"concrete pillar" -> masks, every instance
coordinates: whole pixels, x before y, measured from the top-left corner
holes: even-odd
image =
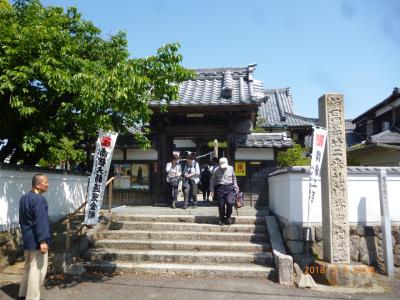
[[[342,94],[330,94],[326,94],[319,98],[319,125],[328,129],[327,146],[322,164],[321,181],[322,209],[323,241],[323,255],[324,261],[331,263],[350,263],[349,229],[348,218],[347,191],[347,171],[346,150],[345,127],[343,96]]]

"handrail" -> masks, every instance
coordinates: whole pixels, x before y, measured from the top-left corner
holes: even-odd
[[[111,213],[112,203],[113,186],[113,182],[115,178],[116,177],[112,177],[106,182],[106,186],[109,185],[108,194],[108,212]]]
[[[67,225],[66,240],[65,246],[66,250],[66,252],[68,252],[70,248],[71,234],[71,221],[77,214],[80,210],[86,206],[87,202],[86,200],[85,202],[80,205],[75,211],[69,214],[60,220],[62,224],[66,224]],[[107,181],[105,186],[109,185],[108,194],[108,210],[110,214],[111,212],[112,201],[113,185],[113,181],[116,177],[112,177]]]
[[[71,234],[71,221],[76,215],[87,203],[87,201],[86,201],[80,205],[73,213],[71,213],[64,217],[65,220],[62,220],[61,222],[62,224],[66,224],[67,227],[66,232],[66,237],[65,248],[66,252],[68,252],[70,248]]]
[[[86,201],[80,205],[75,211],[69,214],[62,218],[61,218],[60,222],[65,224],[68,219],[72,219],[87,203],[87,201]]]
[[[115,178],[116,177],[112,177],[106,182],[105,186],[106,186],[112,182]]]

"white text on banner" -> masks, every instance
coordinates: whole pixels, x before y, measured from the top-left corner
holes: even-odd
[[[102,204],[103,196],[111,162],[113,151],[118,133],[100,131],[99,136],[96,142],[96,149],[94,157],[92,175],[91,173],[87,198],[87,204],[84,224],[91,225],[98,223],[98,215]]]

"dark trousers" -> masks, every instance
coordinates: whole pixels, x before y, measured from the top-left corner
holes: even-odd
[[[174,186],[169,183],[169,190],[170,200],[170,204],[172,204],[177,201],[178,191],[178,186]]]
[[[225,220],[230,218],[232,213],[232,210],[234,202],[234,189],[233,184],[229,184],[231,185],[216,185],[214,189],[214,190],[218,203],[219,212],[220,220],[224,221]]]
[[[205,184],[202,184],[203,194],[203,200],[209,199],[210,191],[210,186]]]
[[[193,179],[189,179],[187,182],[187,185],[184,194],[184,205],[187,206],[189,201],[190,196],[191,196],[193,201],[193,205],[197,205],[197,184]]]

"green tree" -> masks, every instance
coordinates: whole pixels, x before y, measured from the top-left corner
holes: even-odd
[[[39,0],[23,0],[15,1],[12,7],[7,0],[0,0],[0,140],[8,140],[7,145],[0,149],[0,161],[12,153],[11,162],[22,161],[26,164],[35,164],[42,158],[46,158],[51,147],[59,147],[63,138],[78,144],[86,143],[95,137],[99,128],[121,132],[125,132],[127,127],[147,125],[151,117],[149,101],[165,100],[169,102],[177,99],[179,83],[193,77],[193,73],[185,69],[180,64],[183,58],[178,52],[180,46],[176,43],[167,44],[160,48],[155,55],[144,58],[130,58],[127,48],[126,33],[120,32],[103,39],[101,31],[90,22],[83,19],[74,6],[65,10],[60,7],[43,7]],[[138,133],[136,137],[144,147],[148,146],[145,129],[143,134]]]
[[[305,157],[305,153],[309,150],[306,148],[302,148],[301,145],[295,143],[292,148],[289,148],[285,151],[279,152],[277,158],[277,162],[280,167],[299,166],[306,166],[310,165],[311,160],[307,157]]]
[[[39,160],[39,164],[44,167],[52,168],[59,165],[63,163],[64,168],[73,170],[78,162],[84,162],[86,157],[84,149],[76,149],[75,142],[65,137],[63,137],[59,142],[49,148],[46,158],[42,158]]]

